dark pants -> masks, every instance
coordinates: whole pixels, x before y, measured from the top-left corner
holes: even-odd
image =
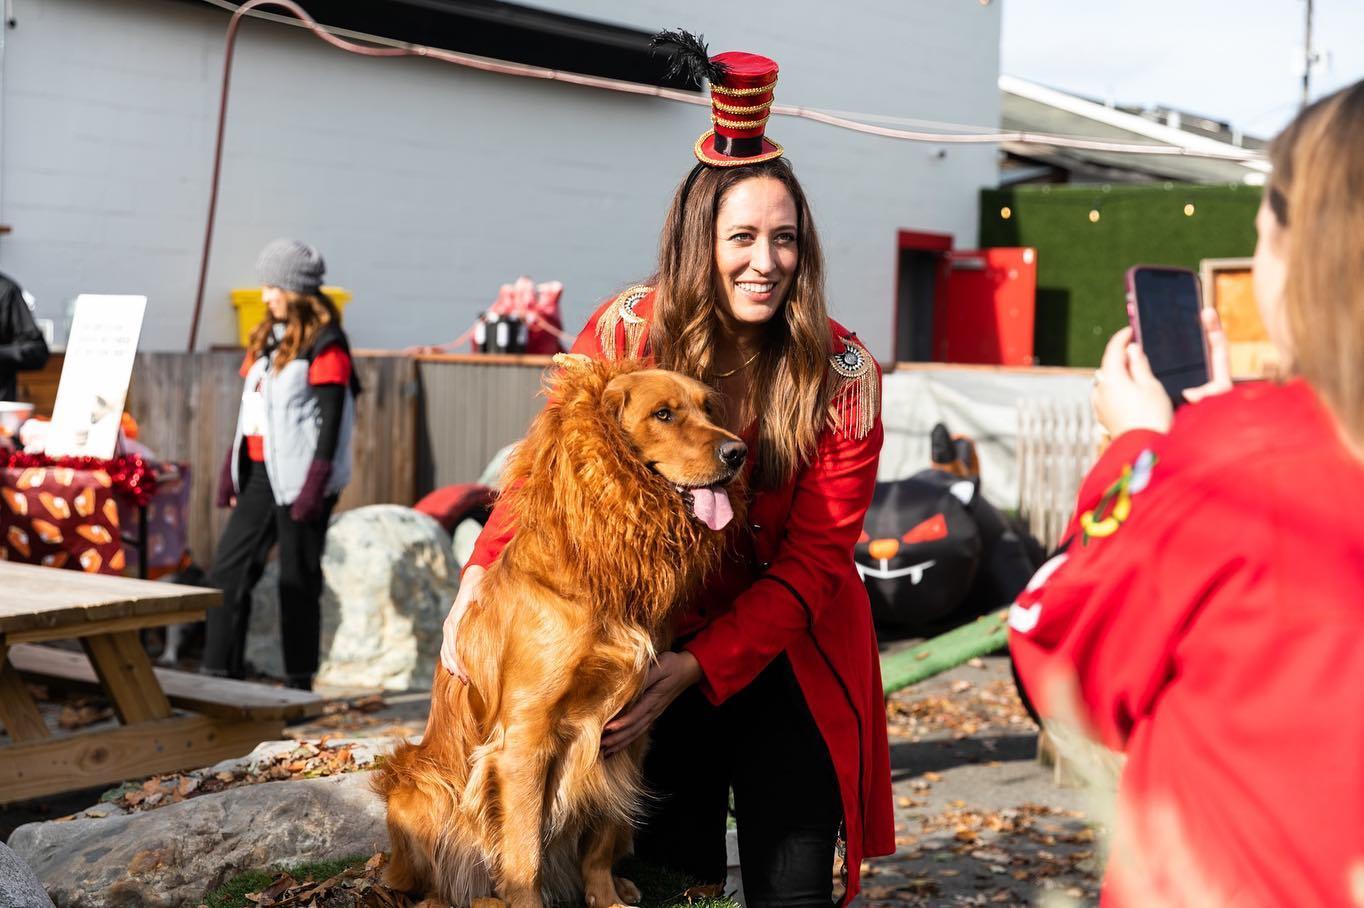
[[[262,575],[271,546],[278,544],[280,625],[282,633],[284,670],[290,681],[302,684],[310,681],[318,668],[320,635],[320,599],[323,583],[321,564],[328,522],[336,497],[327,498],[321,517],[304,524],[291,518],[288,507],[276,505],[264,465],[244,458],[240,462],[240,494],[216,550],[209,583],[223,592],[223,605],[208,611],[203,669],[207,673],[240,678],[245,674],[244,653],[253,589]]]
[[[834,848],[842,811],[835,773],[826,747],[785,656],[780,656],[753,683],[719,707],[712,706],[695,687],[682,694],[655,722],[645,763],[645,780],[656,798],[636,839],[635,852],[643,861],[681,871],[703,884],[723,883],[726,873],[725,830],[729,791],[733,791],[745,899],[750,908],[773,906],[831,906],[832,900]]]

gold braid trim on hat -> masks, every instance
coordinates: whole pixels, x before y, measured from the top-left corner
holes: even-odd
[[[763,141],[772,146],[771,150],[754,156],[746,157],[722,158],[713,157],[706,153],[705,144],[714,134],[714,130],[701,134],[694,146],[694,154],[698,160],[710,166],[723,167],[732,167],[763,162],[782,156],[784,150],[782,146],[767,136],[763,136]]]
[[[880,411],[880,388],[874,360],[853,334],[843,338],[844,352],[829,355],[830,380],[834,386],[828,409],[827,424],[830,429],[857,440],[864,438],[871,430]]]
[[[766,124],[769,118],[765,116],[760,119],[752,120],[731,120],[720,117],[713,113],[712,118],[713,123],[720,126],[735,129],[750,129],[762,127]]]
[[[646,285],[636,285],[620,293],[599,319],[596,328],[596,333],[604,359],[611,360],[638,356],[640,341],[647,327],[646,320],[634,312],[634,308],[653,288]],[[616,345],[616,327],[624,322],[625,349],[618,351]]]
[[[716,109],[726,113],[738,115],[744,115],[762,112],[768,110],[774,102],[770,99],[760,104],[749,106],[737,106],[726,104],[717,100],[712,99],[712,106]]]
[[[746,88],[731,88],[711,83],[711,89],[712,93],[730,97],[743,97],[756,95],[772,91],[778,81],[774,79],[771,83],[761,86]]]

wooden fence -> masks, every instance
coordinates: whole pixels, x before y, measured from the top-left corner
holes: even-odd
[[[476,480],[497,451],[520,438],[544,402],[539,392],[549,357],[473,355],[406,356],[382,351],[356,351],[355,363],[365,391],[358,400],[354,476],[337,509],[380,503],[411,504],[436,487]],[[127,407],[141,425],[142,439],[162,458],[190,463],[193,473],[189,519],[191,547],[196,560],[207,567],[229,512],[214,507],[218,475],[234,429],[241,390],[241,352],[237,351],[139,354]],[[1048,546],[1055,545],[1069,517],[1080,479],[1094,457],[1093,424],[1088,406],[1045,400],[1019,401],[1019,446],[1020,508],[1032,530]],[[39,413],[49,413],[61,367],[60,353],[41,372],[21,373],[21,395],[37,404]]]
[[[543,402],[537,395],[547,357],[448,356],[414,357],[384,352],[356,351],[355,366],[364,390],[357,402],[357,428],[353,443],[354,473],[338,504],[338,511],[375,503],[413,504],[425,493],[443,485],[476,480],[494,453],[520,437]],[[207,567],[229,513],[214,506],[219,472],[233,435],[241,391],[241,351],[194,353],[143,353],[138,356],[127,407],[141,425],[141,439],[163,459],[190,463],[192,474],[189,520],[191,549],[196,561]]]
[[[1088,402],[1065,402],[1043,399],[1025,399],[1018,402],[1018,461],[1020,513],[1032,532],[1049,551],[1058,543],[1071,517],[1080,483],[1096,456],[1096,425]]]

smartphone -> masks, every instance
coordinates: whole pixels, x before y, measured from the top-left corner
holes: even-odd
[[[1191,270],[1172,267],[1142,265],[1133,267],[1126,272],[1127,310],[1134,336],[1150,363],[1152,370],[1176,408],[1185,403],[1182,391],[1208,383],[1209,378],[1208,355],[1200,315],[1202,302],[1198,275]]]

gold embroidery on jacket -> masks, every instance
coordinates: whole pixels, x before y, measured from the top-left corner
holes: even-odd
[[[828,410],[828,427],[859,440],[869,433],[880,411],[880,390],[877,372],[873,358],[852,334],[842,339],[845,349],[828,357],[834,385]]]
[[[648,326],[646,320],[634,312],[635,306],[653,289],[649,286],[637,285],[622,292],[597,321],[596,332],[603,357],[610,360],[632,357],[638,355],[640,340]],[[624,322],[625,350],[616,350],[616,326]]]

